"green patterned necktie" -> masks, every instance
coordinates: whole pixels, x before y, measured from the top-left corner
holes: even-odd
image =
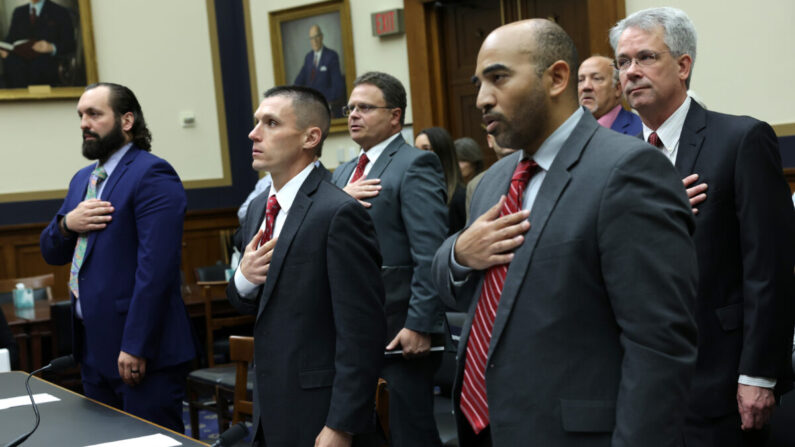
[[[70,271],[69,286],[70,290],[76,298],[79,297],[78,282],[78,274],[82,265],[87,246],[88,233],[83,233],[79,235],[76,245]],[[97,191],[100,183],[107,178],[107,174],[105,170],[102,166],[98,166],[92,172],[86,194],[85,199],[93,199],[97,197]]]

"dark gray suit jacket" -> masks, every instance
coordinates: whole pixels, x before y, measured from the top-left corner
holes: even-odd
[[[420,332],[443,333],[443,306],[431,281],[430,270],[433,255],[447,234],[447,221],[446,188],[440,161],[433,152],[420,150],[407,144],[399,134],[385,149],[368,173],[367,178],[380,178],[382,188],[378,196],[366,200],[373,205],[367,209],[374,223],[383,259],[382,272],[386,294],[387,333],[390,340],[404,327]],[[332,182],[342,189],[346,185],[358,161],[358,157],[338,167],[333,173]]]
[[[696,332],[693,311],[697,280],[695,251],[692,242],[693,218],[680,177],[667,159],[640,140],[601,127],[590,113],[584,113],[547,172],[530,213],[531,227],[508,270],[492,333],[486,377],[492,436],[495,446],[672,446],[680,439],[680,429],[696,353]],[[447,239],[434,257],[433,276],[444,302],[470,311],[459,342],[458,369],[454,397],[461,438],[465,438],[469,425],[458,409],[468,334],[485,272],[473,271],[462,286],[454,288],[450,278],[450,258],[456,236]],[[523,153],[518,152],[497,162],[483,177],[472,200],[472,220],[481,215],[507,192],[511,175]]]
[[[254,299],[240,297],[233,280],[227,290],[228,299],[240,312],[258,315],[254,327],[255,349],[254,431],[261,424],[267,446],[313,445],[315,438],[324,425],[351,433],[374,431],[374,396],[382,360],[386,334],[383,310],[384,291],[379,273],[380,257],[371,218],[355,200],[323,179],[322,170],[315,168],[303,183],[290,209],[275,248],[267,280],[259,289]],[[242,228],[245,240],[251,240],[261,225],[269,189],[252,201]]]

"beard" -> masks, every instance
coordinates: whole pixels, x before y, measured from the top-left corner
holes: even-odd
[[[526,100],[522,101],[513,115],[512,119],[500,114],[499,118],[504,129],[494,134],[496,140],[499,146],[506,148],[512,148],[525,150],[535,143],[541,135],[549,119],[545,95],[541,89],[532,89]]]
[[[102,137],[95,133],[87,129],[83,133],[84,140],[83,141],[82,152],[84,157],[90,160],[99,160],[104,162],[116,151],[121,148],[125,141],[125,136],[121,128],[121,120],[117,119],[113,128],[108,134]],[[91,136],[95,138],[94,140],[86,140],[85,136]]]

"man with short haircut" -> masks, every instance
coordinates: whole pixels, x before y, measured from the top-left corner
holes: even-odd
[[[168,162],[151,154],[151,138],[140,104],[131,90],[119,84],[99,83],[88,86],[76,106],[83,138],[83,156],[96,162],[78,171],[72,179],[62,206],[40,237],[41,252],[46,262],[53,265],[71,264],[69,288],[73,306],[73,342],[75,358],[80,362],[83,388],[86,396],[179,432],[183,432],[182,409],[187,371],[196,352],[191,326],[181,295],[180,271],[183,221],[186,208],[186,195],[179,177]]]
[[[551,446],[562,447],[619,446],[670,447],[680,440],[682,413],[696,356],[696,330],[692,311],[696,285],[696,259],[691,237],[693,219],[685,192],[675,170],[661,154],[638,139],[605,129],[578,103],[575,81],[577,57],[573,41],[559,25],[547,20],[535,19],[511,23],[495,30],[484,41],[478,55],[474,81],[478,87],[476,104],[482,111],[487,132],[494,135],[501,146],[522,149],[498,161],[484,175],[472,198],[470,225],[445,241],[434,257],[433,276],[441,297],[448,304],[469,312],[460,337],[454,401],[461,446]]]
[[[256,125],[249,135],[252,142],[253,169],[269,171],[274,183],[251,203],[240,231],[247,242],[238,270],[226,290],[230,301],[241,312],[256,315],[254,327],[254,446],[350,446],[354,434],[374,431],[374,397],[385,344],[384,290],[379,271],[381,259],[372,222],[366,211],[346,194],[326,181],[323,173],[313,162],[319,156],[330,125],[328,104],[320,92],[305,87],[289,86],[269,89],[255,113]]]
[[[641,131],[641,120],[637,115],[624,109],[621,104],[622,93],[618,70],[613,66],[614,62],[607,57],[595,55],[583,61],[579,68],[578,79],[578,87],[579,103],[588,109],[602,126],[627,135],[638,135]]]
[[[374,222],[383,260],[381,272],[386,290],[387,350],[402,350],[402,354],[388,356],[381,373],[389,389],[390,446],[418,447],[441,445],[433,414],[433,377],[441,362],[441,352],[430,353],[432,336],[439,339],[434,344],[441,345],[444,337],[444,318],[443,307],[431,282],[430,269],[433,255],[447,233],[447,191],[440,161],[433,152],[423,151],[406,143],[400,133],[405,120],[406,94],[401,82],[387,73],[369,72],[357,77],[346,110],[351,138],[362,148],[358,157],[338,167],[333,174],[332,181],[362,203],[367,209]]]
[[[698,255],[699,284],[696,311],[699,339],[697,365],[686,410],[685,441],[688,446],[764,446],[765,427],[775,404],[776,396],[792,387],[790,352],[793,333],[793,266],[795,262],[795,217],[784,178],[776,136],[770,126],[753,118],[734,116],[707,111],[687,95],[696,55],[696,29],[684,11],[673,8],[654,8],[637,12],[619,22],[610,32],[610,40],[615,52],[624,93],[632,107],[638,111],[643,123],[643,137],[670,159],[688,186],[696,222],[694,241]]]

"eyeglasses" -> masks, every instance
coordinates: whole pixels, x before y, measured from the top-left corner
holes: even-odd
[[[623,72],[629,70],[633,61],[640,66],[650,66],[657,62],[662,54],[666,53],[670,53],[670,51],[662,51],[658,52],[646,51],[642,51],[633,58],[625,57],[620,57],[615,61],[615,65],[618,70]]]
[[[356,110],[361,114],[367,114],[375,109],[391,109],[395,107],[383,106],[377,106],[361,103],[363,104],[350,104],[342,107],[342,112],[345,117],[347,117]]]

